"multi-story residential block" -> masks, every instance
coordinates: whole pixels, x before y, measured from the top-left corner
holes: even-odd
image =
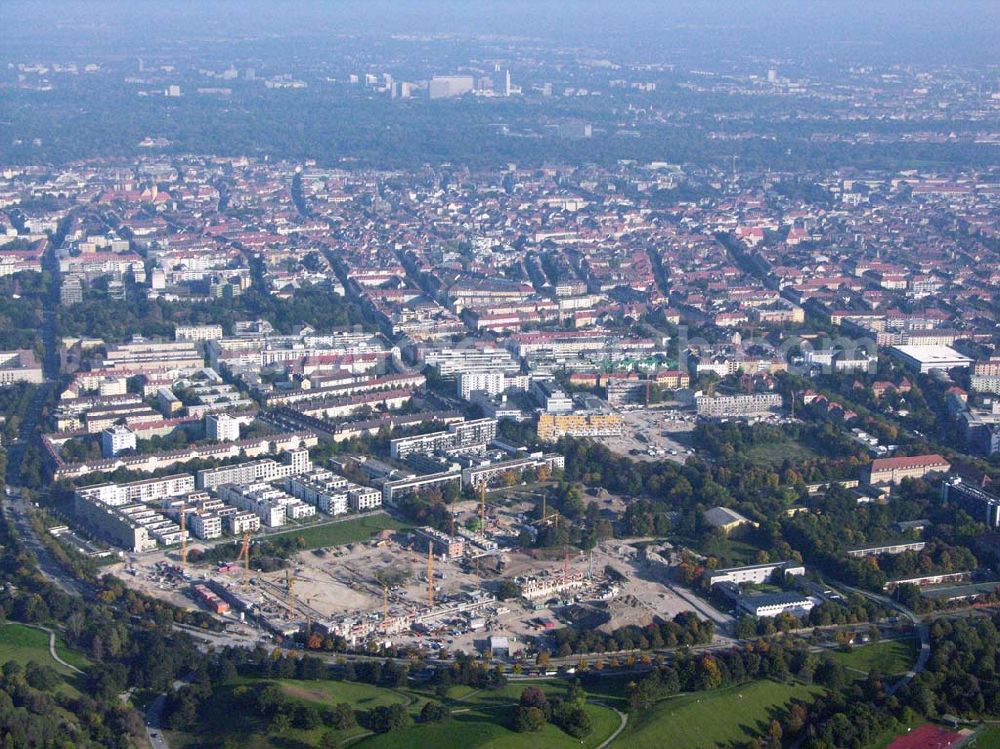
[[[472,392],[484,392],[492,396],[502,394],[507,387],[506,376],[503,372],[459,372],[457,379],[457,393],[463,400],[470,400]]]
[[[782,395],[775,393],[757,393],[753,394],[725,396],[695,396],[696,413],[700,416],[715,418],[757,416],[769,414],[780,410],[782,406]]]
[[[45,378],[42,367],[36,360],[33,352],[29,350],[19,350],[15,351],[0,351],[0,386],[16,382],[25,382],[35,384],[42,384]]]
[[[538,437],[541,441],[552,442],[556,441],[563,436],[586,437],[617,436],[622,435],[624,423],[620,414],[609,412],[578,412],[576,413],[544,413],[539,415],[537,426]]]
[[[865,470],[867,483],[873,485],[897,484],[906,478],[922,478],[926,476],[941,473],[947,473],[950,469],[950,463],[940,455],[934,454],[916,456],[884,458],[875,459]]]
[[[496,437],[497,419],[484,418],[450,424],[446,430],[407,437],[397,438],[390,441],[390,456],[401,460],[415,453],[454,452],[461,452],[473,450],[481,450]]]
[[[136,434],[126,426],[120,425],[114,425],[105,429],[101,433],[101,444],[103,457],[108,458],[113,458],[126,451],[135,450],[137,445]]]
[[[138,502],[145,503],[157,502],[171,498],[185,496],[195,490],[195,477],[189,474],[175,474],[167,476],[120,484],[114,483],[97,484],[78,488],[75,492],[75,497],[90,499],[112,506],[129,504]]]
[[[176,341],[189,341],[200,342],[216,340],[223,338],[223,330],[221,325],[197,325],[195,326],[178,326],[175,328],[174,335]]]
[[[210,439],[221,442],[236,441],[240,439],[240,421],[226,413],[209,413],[205,415],[206,436]]]

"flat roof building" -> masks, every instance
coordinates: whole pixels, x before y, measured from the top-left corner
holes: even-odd
[[[927,373],[935,369],[969,368],[973,363],[973,359],[961,354],[949,346],[939,345],[900,345],[890,348],[890,354],[900,360],[906,365],[920,373]]]

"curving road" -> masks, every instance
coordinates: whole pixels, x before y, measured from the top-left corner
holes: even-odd
[[[601,744],[596,747],[596,749],[604,749],[614,742],[626,727],[628,722],[628,714],[624,713],[613,707],[602,702],[590,701],[594,704],[600,704],[612,708],[619,718],[620,723],[616,730],[605,740]]]
[[[895,611],[909,619],[914,626],[920,639],[920,649],[914,666],[898,681],[886,690],[886,694],[890,696],[904,686],[908,684],[918,675],[923,672],[929,659],[931,650],[930,642],[929,627],[918,615],[890,597],[885,595],[842,584],[838,585],[843,588],[875,601]]]

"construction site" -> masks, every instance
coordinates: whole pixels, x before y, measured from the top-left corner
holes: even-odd
[[[286,567],[263,573],[250,565],[253,537],[246,533],[234,547],[233,560],[220,564],[188,564],[186,541],[179,550],[143,556],[109,569],[128,584],[182,606],[204,608],[238,627],[272,636],[286,636],[302,631],[343,638],[350,647],[384,644],[418,644],[428,649],[476,651],[490,635],[504,635],[513,643],[525,643],[555,627],[582,621],[608,631],[626,624],[646,624],[656,615],[669,617],[693,607],[645,572],[636,549],[620,542],[608,542],[587,553],[576,550],[523,550],[516,547],[520,531],[526,526],[560,522],[543,504],[543,519],[530,522],[524,513],[529,501],[488,509],[482,495],[478,502],[456,503],[448,533],[427,527],[382,532],[367,541],[300,552],[287,560]]]

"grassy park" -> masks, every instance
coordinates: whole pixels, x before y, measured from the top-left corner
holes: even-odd
[[[595,694],[586,709],[593,723],[593,732],[581,742],[549,724],[539,733],[518,733],[510,727],[514,707],[528,682],[511,683],[499,690],[478,690],[460,686],[450,688],[445,702],[452,711],[451,720],[435,724],[420,724],[415,721],[425,702],[437,698],[428,690],[417,688],[388,688],[359,683],[329,680],[308,681],[277,679],[268,681],[278,684],[286,696],[294,701],[328,707],[345,701],[357,710],[368,710],[383,705],[404,704],[414,719],[412,726],[383,734],[372,734],[362,727],[336,732],[339,743],[366,749],[390,749],[426,745],[441,749],[526,749],[537,746],[594,749],[606,740],[620,726],[620,718],[613,708],[604,703],[605,695]],[[235,738],[246,749],[279,749],[290,746],[317,747],[327,728],[306,730],[291,727],[278,734],[268,733],[267,727],[257,716],[245,714],[238,704],[234,692],[239,686],[252,686],[261,680],[239,679],[219,690],[212,696],[202,724],[195,732],[168,732],[171,747],[211,746],[227,737]],[[561,680],[538,683],[550,698],[565,694],[569,685]],[[242,714],[237,727],[227,718],[234,714]],[[608,701],[617,703],[619,698],[608,696]]]
[[[319,525],[307,525],[278,534],[268,535],[267,539],[279,539],[287,536],[302,538],[305,543],[304,549],[322,548],[369,540],[375,534],[385,529],[398,530],[407,526],[384,513],[379,513],[358,518]]]
[[[711,692],[682,695],[665,700],[646,713],[631,717],[625,730],[615,743],[630,749],[708,749],[742,743],[756,736],[766,735],[771,718],[789,707],[793,699],[810,701],[821,691],[819,687],[775,682],[764,680]]]
[[[48,666],[64,677],[66,690],[74,693],[78,691],[76,682],[79,675],[52,658],[49,649],[49,636],[47,632],[17,623],[7,623],[0,626],[0,664],[12,661],[25,665],[31,661]],[[56,635],[56,652],[65,661],[80,669],[84,669],[89,663],[82,654],[67,648],[61,637]]]
[[[852,671],[867,673],[874,671],[887,675],[903,674],[911,668],[916,658],[918,644],[914,637],[898,640],[887,640],[872,644],[854,648],[847,652],[837,652],[833,654],[834,660]]]
[[[772,468],[779,467],[787,460],[798,462],[814,459],[818,456],[813,450],[797,441],[790,439],[785,439],[780,441],[758,444],[747,448],[744,455],[756,465]]]

